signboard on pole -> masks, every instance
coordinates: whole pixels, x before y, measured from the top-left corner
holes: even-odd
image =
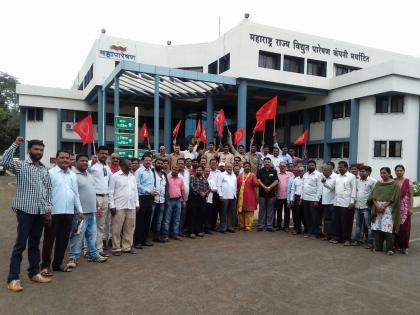
[[[120,146],[127,147],[134,147],[134,134],[130,134],[116,133],[115,136],[115,142],[118,147],[122,147]]]
[[[120,129],[130,131],[134,131],[135,123],[134,118],[128,117],[116,116],[115,119],[115,129]]]

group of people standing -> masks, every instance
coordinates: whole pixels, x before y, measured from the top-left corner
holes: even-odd
[[[25,141],[21,136],[3,153],[0,164],[16,174],[17,192],[12,207],[18,220],[17,237],[12,253],[7,288],[18,293],[23,290],[19,277],[22,254],[27,245],[29,262],[28,275],[31,281],[38,283],[49,283],[54,272],[70,272],[76,268],[82,255],[91,262],[104,263],[110,255],[136,254],[136,250],[173,240],[180,241],[186,236],[192,239],[214,233],[234,233],[239,229],[250,232],[254,223],[254,213],[258,209],[257,232],[281,230],[310,239],[325,239],[334,244],[361,245],[376,251],[384,250],[391,255],[397,250],[407,255],[413,200],[412,182],[404,177],[404,166],[397,165],[394,179],[388,167],[381,168],[379,182],[371,176],[371,168],[367,166],[352,166],[350,172],[346,161],[338,162],[338,174],[332,162],[323,164],[319,173],[315,161],[297,157],[292,149],[275,144],[272,150],[268,145],[263,145],[259,151],[253,142],[247,154],[244,146],[233,147],[230,134],[229,143],[216,149],[215,143],[208,143],[208,150],[198,149],[200,143],[191,143],[184,152],[176,142],[170,155],[162,145],[156,155],[146,152],[141,159],[122,158],[116,153],[109,154],[108,147],[100,146],[91,158],[84,154],[73,155],[63,150],[56,152],[56,166],[49,169],[41,162],[45,145],[39,140],[27,141],[29,157],[23,161],[13,159],[14,151]],[[354,215],[356,219],[356,229],[352,238]],[[38,246],[43,235],[42,256]],[[292,215],[293,227],[289,222]],[[64,262],[67,250],[68,260]]]

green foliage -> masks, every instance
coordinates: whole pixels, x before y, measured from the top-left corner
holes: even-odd
[[[420,182],[415,182],[413,185],[414,196],[420,196]]]
[[[0,152],[3,152],[14,141],[18,134],[19,130],[19,118],[18,105],[16,91],[16,84],[19,82],[16,78],[6,73],[0,71]]]

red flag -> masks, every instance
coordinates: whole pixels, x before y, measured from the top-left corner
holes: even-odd
[[[201,133],[201,120],[198,120],[198,124],[197,124],[195,132],[194,137],[200,137]]]
[[[244,128],[242,128],[238,130],[234,133],[234,144],[236,145],[244,139]]]
[[[265,122],[267,121],[263,120],[257,120],[257,122],[254,128],[253,133],[254,135],[257,132],[264,132],[265,130]]]
[[[174,129],[172,135],[173,133],[173,138],[176,138],[178,134],[182,121],[183,120],[180,120]]]
[[[73,129],[80,137],[84,145],[93,141],[94,139],[93,124],[91,115],[88,115],[88,116],[84,118],[78,122],[74,125]]]
[[[267,102],[257,111],[256,115],[257,121],[268,120],[274,119],[276,118],[277,106],[277,96],[275,96]]]
[[[206,129],[203,127],[201,131],[200,137],[200,141],[204,143],[205,145],[206,143]]]
[[[309,132],[307,128],[302,135],[294,142],[295,145],[299,145],[306,144],[308,139],[308,134]]]
[[[225,123],[226,119],[224,114],[224,110],[222,108],[218,113],[214,121],[215,125],[216,125],[219,136],[222,137],[223,135],[223,124]]]
[[[142,126],[140,131],[140,135],[139,135],[141,139],[142,140],[143,140],[149,137],[148,132],[146,121]]]

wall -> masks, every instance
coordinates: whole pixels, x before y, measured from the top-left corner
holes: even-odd
[[[351,137],[350,136],[350,118],[343,118],[339,119],[333,119],[332,124],[332,139],[343,138]]]
[[[310,139],[308,140],[312,141],[319,140],[323,140],[324,138],[324,122],[318,122],[316,123],[310,123],[310,133],[309,135]]]

